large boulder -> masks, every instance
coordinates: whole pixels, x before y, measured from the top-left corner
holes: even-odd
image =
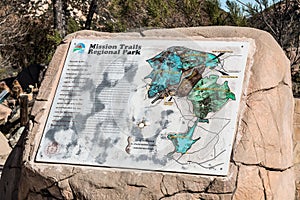
[[[194,28],[162,29],[143,31],[139,33],[127,33],[117,34],[88,31],[80,31],[67,36],[62,44],[58,47],[45,76],[32,112],[32,118],[34,118],[34,125],[24,140],[24,152],[15,150],[23,158],[18,162],[21,172],[20,182],[14,180],[14,184],[10,184],[9,174],[14,173],[10,167],[17,161],[7,162],[3,174],[7,174],[1,179],[0,188],[0,199],[46,199],[50,198],[59,199],[221,199],[225,200],[234,199],[240,200],[247,199],[280,199],[292,200],[295,196],[295,181],[293,167],[292,117],[294,108],[289,63],[284,53],[271,35],[263,31],[250,28],[224,27],[196,27]],[[63,66],[71,40],[75,38],[96,39],[110,38],[115,36],[131,38],[160,38],[173,39],[185,37],[190,40],[197,39],[229,41],[251,41],[248,57],[240,108],[237,121],[238,127],[235,134],[235,138],[231,156],[229,172],[226,176],[198,175],[179,173],[155,172],[139,170],[132,170],[74,165],[66,164],[52,164],[35,162],[35,157]]]

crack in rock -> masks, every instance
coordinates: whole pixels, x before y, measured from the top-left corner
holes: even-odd
[[[237,175],[235,183],[235,185],[234,189],[232,193],[232,197],[234,197],[237,189],[238,187],[238,182],[240,170],[240,166],[237,165],[235,161],[234,164],[237,168]]]
[[[51,185],[45,188],[40,189],[38,193],[37,191],[36,194],[39,194],[43,196],[44,197],[49,197],[57,199],[61,199],[54,196],[56,196],[53,192],[59,192],[59,194],[58,194],[61,198],[62,200],[64,197],[63,192],[63,188],[59,187],[59,183],[65,180],[67,180],[71,178],[77,174],[78,173],[75,173],[65,177],[58,180],[52,179],[48,179],[52,182],[54,182]],[[69,183],[69,186],[72,192],[73,192],[72,189]],[[54,191],[51,192],[51,190],[52,190]],[[48,195],[50,194],[51,196]]]
[[[271,87],[259,89],[251,92],[252,93],[250,93],[245,96],[249,97],[257,93],[262,92],[266,92],[277,88],[281,85],[288,86],[290,89],[290,86],[287,82],[286,84],[283,80],[281,81],[276,85]]]
[[[129,186],[139,188],[148,188],[144,185],[130,184],[126,184]]]
[[[160,186],[161,193],[164,195],[168,194],[167,188],[166,187],[164,181],[165,176],[163,174]]]
[[[160,199],[170,198],[174,197],[179,194],[188,194],[186,195],[198,194],[202,193],[208,190],[210,186],[215,179],[214,179],[207,184],[207,186],[202,190],[195,190],[187,188],[184,181],[181,182],[177,177],[170,177],[163,176],[161,181],[160,188],[161,192],[163,195]],[[167,184],[168,186],[168,178],[170,178],[169,182],[171,181],[175,188],[177,189],[168,189]],[[213,193],[207,193],[208,195]],[[176,180],[172,180],[172,178],[173,178]],[[197,184],[201,184],[200,182]]]
[[[259,168],[258,173],[258,174],[261,180],[264,194],[264,199],[268,199],[267,196],[266,188],[263,180],[262,174]]]
[[[265,166],[260,163],[256,164],[249,164],[241,162],[235,162],[241,165],[248,166],[254,166],[258,167],[263,168],[268,171],[279,172],[283,172],[292,168],[294,167],[292,166],[290,166],[286,168],[273,168]]]
[[[217,180],[218,179],[214,178],[205,189],[205,190],[203,191],[208,193],[208,191],[210,188]]]

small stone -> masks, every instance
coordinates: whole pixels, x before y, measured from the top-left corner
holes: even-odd
[[[20,94],[24,93],[23,92],[23,90],[20,84],[17,80],[14,80],[12,87],[12,88],[11,92],[13,97],[15,98],[19,98]]]
[[[1,81],[0,84],[0,92],[4,91],[5,90],[9,92],[10,92],[10,89],[9,88],[4,81]]]
[[[142,128],[146,125],[142,122],[138,124],[139,129],[140,128]]]

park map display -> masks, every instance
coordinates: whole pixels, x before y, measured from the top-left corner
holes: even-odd
[[[171,40],[147,39],[129,40],[114,39],[96,40],[74,39],[70,45],[68,53],[35,160],[41,162],[59,163],[148,170],[217,175],[227,175],[233,141],[236,131],[237,117],[240,101],[249,46],[248,42],[239,41]]]

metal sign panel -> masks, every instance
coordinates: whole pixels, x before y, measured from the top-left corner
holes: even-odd
[[[63,163],[121,168],[218,175],[226,175],[228,170],[233,141],[236,130],[237,116],[240,101],[245,69],[249,46],[249,42],[231,41],[153,40],[148,39],[122,40],[114,39],[96,40],[74,39],[71,43],[50,112],[36,157],[36,161],[40,162]]]

